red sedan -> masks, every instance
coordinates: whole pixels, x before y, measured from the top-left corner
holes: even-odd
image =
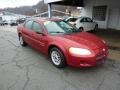
[[[92,34],[85,32],[81,32],[74,27],[62,20],[58,19],[45,19],[37,18],[39,19],[34,19],[28,20],[23,24],[19,25],[17,29],[18,31],[19,40],[21,45],[24,46],[29,45],[34,48],[50,57],[53,64],[54,65],[59,68],[69,65],[75,67],[91,67],[103,64],[106,61],[108,53],[108,48],[104,40]]]

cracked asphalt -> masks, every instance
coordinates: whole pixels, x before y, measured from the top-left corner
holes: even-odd
[[[4,27],[0,27],[0,90],[120,90],[120,64],[119,60],[116,60],[109,58],[105,65],[97,67],[91,68],[83,68],[79,69],[68,67],[67,67],[63,69],[58,69],[53,66],[48,58],[30,47],[29,46],[25,47],[21,47],[19,44],[19,43],[16,31],[16,27],[13,27],[8,26]]]

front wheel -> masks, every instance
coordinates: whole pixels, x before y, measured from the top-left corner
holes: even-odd
[[[50,57],[53,64],[55,66],[58,68],[62,68],[66,66],[65,56],[64,55],[61,51],[62,50],[57,49],[59,48],[53,47],[50,51]]]

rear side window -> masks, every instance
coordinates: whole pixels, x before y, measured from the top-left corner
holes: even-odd
[[[42,30],[40,24],[36,22],[33,22],[33,28],[32,29],[36,32],[42,32]]]
[[[81,22],[85,22],[86,21],[85,18],[83,18],[79,21]]]
[[[88,18],[83,18],[79,21],[82,22],[92,22],[92,19]]]
[[[33,21],[28,21],[25,23],[25,27],[28,29],[31,29],[32,27]]]
[[[91,18],[86,18],[87,22],[93,22]]]

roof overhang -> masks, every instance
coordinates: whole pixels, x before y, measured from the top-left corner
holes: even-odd
[[[71,6],[82,7],[84,6],[83,1],[84,0],[44,0],[44,3],[48,4],[52,4],[63,5]]]

